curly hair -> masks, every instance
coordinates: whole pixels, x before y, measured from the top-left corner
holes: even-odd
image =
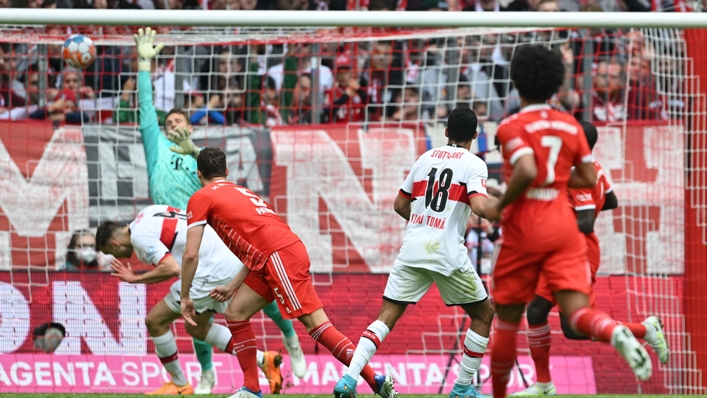
[[[533,102],[545,102],[557,93],[563,83],[565,75],[565,68],[560,53],[543,45],[537,44],[533,45],[524,45],[517,48],[511,61],[510,76],[522,99]]]
[[[471,109],[462,107],[458,107],[451,112],[448,118],[447,122],[448,138],[453,141],[460,143],[468,142],[474,139],[477,131],[478,121],[476,113]]]
[[[202,149],[197,158],[197,168],[201,173],[203,178],[208,180],[217,177],[226,177],[227,162],[225,153],[217,147],[207,147]]]

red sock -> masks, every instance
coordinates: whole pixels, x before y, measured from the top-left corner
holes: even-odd
[[[529,349],[536,368],[537,382],[546,383],[550,382],[551,380],[549,365],[551,338],[551,330],[548,322],[541,325],[529,326],[527,337]]]
[[[617,322],[620,324],[628,328],[634,336],[635,337],[641,339],[645,338],[646,333],[647,331],[646,326],[640,323],[627,323]]]
[[[617,324],[609,315],[601,311],[589,308],[583,308],[576,311],[570,316],[570,325],[577,331],[587,336],[593,337],[597,340],[605,342],[609,342],[613,331]]]
[[[232,337],[227,346],[226,352],[236,355],[244,375],[244,386],[253,392],[259,392],[260,390],[257,360],[257,351],[256,338],[249,321],[227,321],[228,328],[231,331]]]
[[[348,338],[342,334],[329,322],[325,322],[311,330],[309,333],[312,338],[327,348],[338,361],[347,366],[349,366],[356,348]],[[361,375],[374,392],[378,389],[375,380],[375,372],[368,364],[362,370]]]
[[[493,340],[491,351],[491,368],[493,392],[494,398],[505,398],[506,394],[506,387],[508,382],[510,371],[512,370],[516,356],[516,335],[518,328],[518,324],[511,324],[496,320],[495,333]]]

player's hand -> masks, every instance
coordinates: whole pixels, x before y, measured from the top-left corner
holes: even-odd
[[[110,266],[113,272],[111,275],[119,278],[123,281],[130,283],[135,282],[136,276],[132,270],[130,263],[128,263],[125,265],[114,257],[111,261]]]
[[[181,313],[184,319],[188,323],[193,326],[197,326],[196,322],[192,318],[196,316],[194,304],[190,297],[181,297]]]
[[[210,297],[216,301],[221,302],[225,302],[229,300],[234,294],[236,289],[232,289],[228,286],[216,286],[210,293]]]
[[[171,146],[170,149],[172,151],[184,155],[190,155],[196,158],[201,150],[197,147],[196,147],[191,138],[191,134],[189,132],[186,128],[178,128],[174,130],[167,131],[167,138],[178,146]]]
[[[138,70],[143,71],[151,71],[151,60],[157,56],[164,46],[163,43],[154,44],[155,38],[157,32],[149,27],[146,27],[144,31],[141,27],[134,36],[138,52],[139,57]]]

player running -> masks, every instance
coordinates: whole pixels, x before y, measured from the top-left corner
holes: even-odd
[[[511,64],[511,78],[521,97],[521,112],[502,121],[497,134],[501,144],[508,187],[498,203],[490,203],[486,214],[497,220],[503,211],[502,225],[504,236],[494,269],[492,290],[497,313],[496,336],[492,345],[491,368],[494,398],[505,398],[508,377],[516,356],[516,334],[526,304],[533,299],[536,285],[541,273],[573,330],[601,341],[609,341],[626,360],[640,380],[647,380],[652,374],[652,364],[646,351],[626,327],[618,324],[606,313],[589,307],[589,296],[591,289],[590,273],[585,239],[577,228],[577,221],[568,203],[567,188],[590,188],[596,185],[596,174],[587,142],[577,121],[569,115],[552,109],[546,102],[556,93],[563,82],[564,68],[561,54],[541,45],[525,45],[516,49]]]
[[[527,308],[526,315],[528,323],[528,344],[536,369],[537,383],[522,391],[512,394],[512,396],[527,396],[556,395],[556,389],[551,379],[549,365],[551,336],[548,316],[556,301],[541,275],[541,279],[536,289],[536,297]],[[611,210],[618,207],[618,200],[613,191],[609,177],[598,162],[593,162],[597,177],[597,182],[594,188],[572,189],[568,191],[570,202],[575,212],[580,231],[585,235],[588,252],[588,258],[591,269],[591,282],[593,287],[595,281],[600,262],[600,250],[598,238],[594,232],[594,223],[600,211]],[[669,350],[660,320],[654,316],[650,316],[641,323],[623,323],[636,338],[644,339],[651,345],[663,364],[667,363],[669,356]],[[598,139],[597,129],[589,122],[580,122],[589,145],[592,151]],[[575,333],[570,327],[566,316],[560,311],[561,326],[565,337],[575,340],[587,340],[586,336]],[[590,295],[590,306],[594,306],[595,294],[592,288]]]
[[[484,356],[494,313],[485,289],[468,256],[464,236],[471,211],[484,218],[483,207],[489,199],[486,191],[487,167],[483,160],[468,151],[477,135],[477,115],[469,108],[456,108],[449,116],[445,135],[449,138],[446,146],[427,151],[413,165],[394,202],[394,210],[408,222],[400,251],[388,279],[383,296],[383,302],[378,318],[362,334],[347,373],[336,384],[333,394],[338,398],[355,398],[359,376],[409,304],[416,304],[428,290],[432,283],[436,284],[444,301],[447,306],[461,306],[472,320],[464,341],[463,357],[456,382],[450,394],[450,398],[483,397],[471,384]]]
[[[226,318],[235,343],[238,347],[237,356],[244,374],[244,385],[232,397],[262,397],[257,373],[255,336],[249,321],[252,316],[275,298],[282,313],[288,318],[297,318],[303,323],[312,338],[327,348],[342,363],[348,367],[354,347],[350,340],[333,327],[325,313],[321,302],[311,282],[309,257],[301,240],[264,200],[246,188],[225,180],[228,174],[225,155],[219,148],[204,148],[198,156],[198,173],[204,187],[195,193],[189,201],[187,212],[188,229],[183,264],[181,305],[184,318],[193,325],[195,304],[190,296],[190,286],[202,260],[200,247],[207,243],[206,226],[212,226],[228,248],[246,265],[228,285],[215,288],[211,297],[221,301],[233,297]],[[363,372],[363,377],[375,393],[384,398],[394,398],[397,394],[393,389],[393,379],[389,376],[376,375],[368,365]]]
[[[165,121],[165,129],[170,138],[165,137],[160,130],[153,102],[152,85],[150,75],[152,59],[162,50],[163,44],[154,45],[156,32],[147,27],[144,32],[141,28],[134,37],[136,42],[139,57],[138,68],[138,95],[140,111],[140,124],[139,129],[146,155],[150,194],[152,201],[156,204],[167,205],[180,209],[185,209],[192,194],[202,187],[196,173],[196,158],[200,149],[196,147],[190,137],[193,128],[186,113],[180,109],[172,109],[167,115]],[[304,377],[306,370],[305,359],[291,321],[283,319],[275,303],[270,303],[263,311],[278,325],[284,336],[283,343],[289,354],[293,373],[299,377]],[[202,368],[202,377],[195,390],[195,394],[210,394],[215,382],[212,360],[213,349],[207,344],[194,338],[195,352]],[[268,369],[270,380],[278,380],[280,369]],[[273,383],[270,391],[279,391]],[[179,145],[174,146],[170,140]]]
[[[111,264],[115,276],[128,283],[154,284],[179,276],[186,239],[187,227],[186,216],[183,211],[164,205],[153,205],[142,210],[130,225],[121,225],[114,222],[105,222],[98,227],[95,242],[102,252],[121,258],[130,258],[134,251],[140,261],[156,265],[155,269],[143,274],[134,274],[129,264],[125,266],[115,259]],[[194,279],[191,295],[194,299],[199,326],[185,325],[186,331],[193,337],[234,355],[234,343],[228,328],[210,322],[213,313],[225,313],[229,303],[217,302],[208,296],[212,288],[230,282],[243,266],[240,260],[221,242],[213,229],[207,228],[204,233],[208,238],[201,248],[202,266]],[[181,316],[179,296],[182,282],[176,280],[163,300],[150,310],[145,320],[148,331],[155,345],[155,351],[171,377],[171,381],[147,395],[191,395],[194,391],[185,376],[178,360],[178,352],[175,338],[169,326]],[[277,361],[282,360],[276,352],[257,352],[258,364],[279,393],[282,383]]]

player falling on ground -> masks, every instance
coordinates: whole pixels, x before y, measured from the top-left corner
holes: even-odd
[[[471,211],[483,217],[483,207],[488,200],[485,186],[488,173],[486,163],[468,150],[477,134],[477,117],[470,108],[457,108],[449,116],[445,134],[448,138],[448,145],[427,151],[413,165],[394,202],[395,212],[408,221],[400,251],[387,281],[379,317],[363,333],[347,372],[334,388],[334,396],[338,398],[353,398],[356,394],[356,387],[360,374],[409,304],[416,304],[428,290],[432,283],[436,284],[444,301],[447,306],[461,306],[472,320],[464,341],[463,357],[456,382],[449,396],[458,398],[483,396],[471,384],[485,353],[494,312],[484,287],[467,254],[464,236]]]
[[[348,367],[354,348],[353,344],[330,323],[311,281],[309,256],[301,240],[264,200],[246,188],[226,180],[228,173],[225,154],[219,148],[204,148],[197,158],[199,177],[205,187],[195,193],[189,201],[187,212],[188,230],[186,248],[183,258],[181,311],[187,322],[193,323],[194,305],[190,296],[191,279],[201,263],[200,248],[207,238],[204,234],[206,226],[212,226],[226,245],[245,265],[231,283],[214,289],[212,296],[218,300],[226,300],[233,296],[226,318],[238,350],[237,357],[244,374],[244,385],[232,396],[245,398],[262,397],[256,365],[256,348],[255,337],[249,321],[252,316],[275,298],[281,311],[286,317],[300,319],[312,338],[327,348],[338,360]],[[363,370],[364,378],[374,392],[385,398],[392,398],[397,394],[393,389],[393,377],[376,375],[370,366]]]
[[[167,115],[165,121],[165,129],[170,138],[166,138],[159,127],[153,102],[152,85],[150,75],[152,59],[162,50],[163,44],[154,45],[156,32],[147,27],[144,32],[140,28],[135,37],[139,57],[138,68],[138,94],[140,113],[140,124],[139,128],[146,156],[150,193],[150,197],[155,204],[167,205],[180,209],[185,209],[192,194],[201,188],[196,172],[196,157],[199,152],[190,137],[193,128],[186,113],[180,109],[172,109]],[[293,373],[299,377],[304,377],[306,370],[306,364],[299,340],[291,321],[283,319],[275,303],[271,303],[263,309],[267,316],[277,324],[284,336],[283,342],[289,354]],[[202,368],[202,377],[195,390],[195,394],[210,394],[215,382],[212,360],[213,350],[211,346],[194,338],[195,352]],[[271,382],[271,391],[278,391],[277,381],[282,379],[279,367],[265,367],[264,371]],[[281,359],[278,355],[274,363],[278,363]],[[170,140],[179,145],[175,147]]]
[[[115,259],[111,264],[115,276],[126,282],[149,284],[159,283],[180,275],[181,261],[185,246],[187,229],[186,216],[182,210],[163,205],[153,205],[142,210],[130,225],[121,225],[114,222],[104,222],[98,227],[95,241],[101,251],[119,258],[130,258],[134,252],[141,261],[157,266],[154,270],[141,274],[135,274],[128,263],[127,267]],[[213,313],[225,313],[229,304],[218,302],[208,296],[212,288],[230,282],[244,265],[220,240],[214,230],[209,227],[205,231],[206,241],[201,247],[202,265],[194,279],[191,295],[194,299],[199,326],[185,325],[188,334],[218,348],[224,352],[234,354],[234,343],[227,327],[211,323]],[[154,342],[156,354],[171,376],[171,381],[165,384],[158,390],[147,395],[183,395],[192,394],[193,390],[183,372],[178,359],[177,342],[169,326],[181,316],[180,301],[181,280],[176,280],[163,300],[150,310],[145,320],[148,331]],[[276,352],[266,353],[258,351],[258,363],[261,368],[276,368]],[[281,387],[282,379],[273,380]]]
[[[498,219],[503,211],[502,226],[504,236],[494,269],[492,290],[498,318],[491,353],[491,369],[494,398],[505,398],[507,381],[516,356],[516,335],[525,306],[534,298],[535,288],[541,273],[573,330],[601,341],[609,341],[625,359],[640,380],[647,380],[652,374],[652,364],[646,351],[626,327],[618,324],[608,314],[589,307],[590,273],[585,239],[578,229],[576,219],[568,203],[567,188],[590,188],[596,185],[596,175],[590,151],[580,125],[572,116],[553,109],[545,102],[555,94],[563,83],[564,69],[560,53],[541,45],[525,45],[517,48],[511,62],[511,78],[521,97],[521,112],[502,121],[496,134],[501,143],[508,186],[500,201],[484,212],[493,219]]]
[[[551,379],[549,362],[551,337],[548,315],[556,302],[542,277],[536,289],[536,297],[527,308],[526,315],[528,326],[528,344],[536,369],[537,383],[522,391],[512,394],[512,396],[527,396],[556,395],[556,389]],[[600,211],[611,210],[618,207],[618,200],[612,189],[610,179],[598,162],[594,161],[593,164],[597,174],[597,182],[594,188],[570,189],[568,193],[571,204],[575,211],[579,228],[586,238],[591,275],[592,287],[595,283],[601,255],[598,238],[594,232],[594,223]],[[654,316],[650,316],[641,323],[623,323],[635,337],[643,339],[651,345],[663,364],[667,363],[669,356],[669,350],[660,320]],[[597,129],[589,122],[580,122],[589,145],[592,151],[598,139]],[[572,340],[586,340],[587,337],[576,333],[570,328],[567,317],[560,313],[561,324],[564,335]],[[595,293],[592,288],[589,305],[594,306]]]

